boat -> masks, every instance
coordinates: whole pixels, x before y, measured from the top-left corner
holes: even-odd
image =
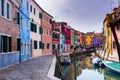
[[[120,80],[120,76],[108,71],[104,71],[104,79],[107,80]]]
[[[116,74],[120,75],[120,63],[119,62],[109,61],[107,60],[103,62],[103,63],[108,71],[112,72]]]
[[[101,59],[97,57],[96,57],[92,59],[92,63],[94,66],[103,67],[104,67],[104,65]]]
[[[70,53],[61,53],[63,54],[59,54],[60,60],[60,64],[64,66],[69,66],[71,64]]]

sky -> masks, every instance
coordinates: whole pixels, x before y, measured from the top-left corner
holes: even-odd
[[[118,6],[118,0],[35,0],[40,6],[43,9],[55,18],[52,19],[58,22],[67,22],[69,26],[70,26],[76,30],[80,31],[81,32],[85,32],[83,33],[95,31],[96,32],[101,32],[103,27],[103,22],[107,13],[111,13],[113,8]]]

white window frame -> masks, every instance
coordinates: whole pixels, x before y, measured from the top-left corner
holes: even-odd
[[[10,2],[7,1],[6,4],[6,17],[8,20],[11,20],[11,6]],[[9,12],[10,10],[9,15],[9,19],[7,17],[7,4],[9,4]]]

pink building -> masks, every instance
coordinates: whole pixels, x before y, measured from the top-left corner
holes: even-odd
[[[42,24],[43,30],[42,39],[43,47],[42,51],[42,55],[47,55],[52,54],[52,19],[53,17],[46,12],[44,11],[42,14]]]

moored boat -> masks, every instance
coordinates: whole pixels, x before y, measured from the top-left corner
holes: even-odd
[[[107,61],[109,60],[103,62],[104,66],[105,64],[106,69],[116,74],[120,75],[120,63],[112,61]]]
[[[64,66],[69,66],[71,64],[70,53],[63,53],[59,55],[60,57],[60,64]]]

